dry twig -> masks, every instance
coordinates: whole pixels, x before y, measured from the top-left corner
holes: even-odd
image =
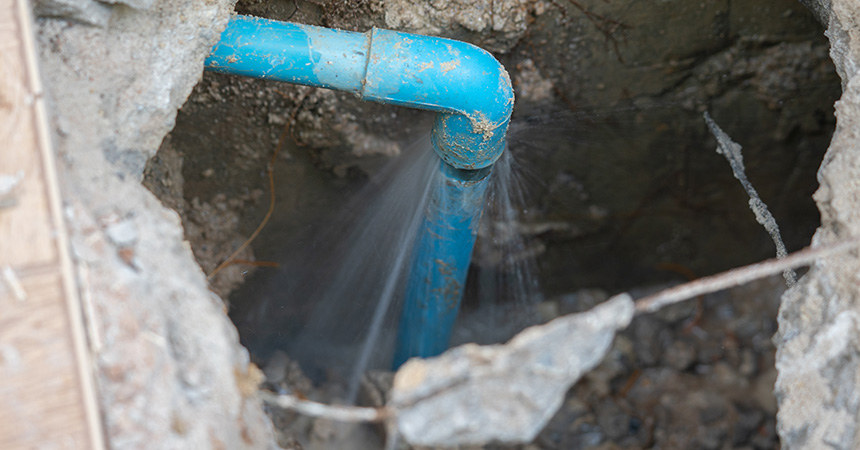
[[[207,280],[210,280],[221,271],[235,262],[236,257],[250,245],[257,237],[270,220],[275,208],[275,199],[274,168],[277,158],[284,144],[286,137],[289,136],[294,140],[292,133],[292,124],[305,99],[312,90],[306,90],[299,99],[295,107],[285,125],[279,137],[278,143],[271,157],[267,170],[269,184],[270,198],[268,209],[266,214],[258,226],[249,238],[227,258],[220,264],[207,276]]]

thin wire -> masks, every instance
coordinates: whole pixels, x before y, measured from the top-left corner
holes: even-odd
[[[356,423],[381,422],[385,421],[391,417],[391,412],[385,407],[378,408],[337,405],[331,405],[303,399],[287,394],[276,394],[260,390],[257,395],[265,402],[277,405],[282,408],[298,412],[306,416],[324,418],[336,421]]]
[[[683,284],[637,300],[635,307],[638,314],[655,312],[666,306],[705,294],[718,291],[743,284],[758,279],[783,272],[785,270],[810,264],[818,259],[857,248],[860,244],[860,239],[850,239],[833,244],[816,248],[808,248],[791,254],[784,258],[772,259],[758,263],[745,266]]]

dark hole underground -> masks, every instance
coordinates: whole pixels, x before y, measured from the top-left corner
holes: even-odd
[[[511,74],[518,98],[509,135],[509,169],[489,204],[468,280],[456,341],[500,342],[527,325],[588,308],[619,291],[643,292],[773,257],[774,245],[748,208],[748,199],[701,118],[705,110],[742,147],[748,177],[777,220],[789,252],[807,246],[820,220],[815,204],[816,175],[834,127],[833,106],[841,91],[819,23],[793,0],[747,1],[648,6],[633,2],[539,2],[531,5],[518,39],[451,24],[445,35],[495,47],[508,47],[496,54]],[[243,343],[262,367],[286,353],[314,382],[302,385],[314,399],[342,398],[373,301],[371,288],[341,286],[344,276],[358,279],[388,275],[372,266],[393,244],[384,239],[404,217],[381,213],[373,224],[380,228],[368,241],[349,242],[350,230],[365,220],[374,200],[398,190],[398,174],[420,157],[412,144],[428,133],[431,113],[359,102],[347,94],[207,73],[179,114],[176,125],[147,169],[147,186],[181,214],[187,236],[204,271],[209,273],[250,236],[268,210],[267,165],[285,127],[290,127],[274,166],[275,203],[272,218],[240,260],[212,278],[212,289],[224,296]],[[777,278],[713,296],[639,319],[618,339],[609,359],[568,393],[569,400],[536,442],[538,448],[582,448],[604,442],[641,447],[657,445],[715,449],[727,445],[769,448],[774,445],[773,343],[781,281]],[[387,24],[372,2],[357,2],[350,8],[307,2],[280,1],[263,3],[239,2],[236,11],[279,19],[361,30]],[[349,276],[336,269],[355,245],[369,254]],[[334,286],[344,302],[321,305],[316,295]],[[389,347],[396,313],[389,313],[380,347]],[[380,349],[372,368],[386,368],[386,350]],[[668,415],[664,401],[684,404]],[[391,202],[408,204],[409,192]]]

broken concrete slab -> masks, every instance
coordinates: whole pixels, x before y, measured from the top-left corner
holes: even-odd
[[[566,391],[585,373],[600,363],[611,346],[617,330],[625,328],[633,318],[634,305],[630,295],[620,294],[586,312],[558,318],[546,324],[526,329],[504,345],[482,346],[467,344],[451,350],[436,358],[409,360],[395,375],[389,406],[396,411],[397,427],[407,441],[414,445],[447,446],[483,444],[494,441],[510,443],[528,443],[540,432],[564,400]]]
[[[111,449],[142,448],[248,449],[273,447],[271,426],[254,394],[260,377],[225,313],[222,301],[209,291],[207,282],[184,237],[178,215],[161,204],[140,182],[145,162],[156,152],[164,136],[173,126],[176,113],[202,75],[203,61],[232,13],[232,1],[178,2],[156,0],[109,6],[99,3],[77,2],[70,10],[42,9],[49,16],[39,19],[37,36],[59,160],[65,208],[84,297],[90,311],[88,325],[103,418]],[[109,20],[85,14],[92,5],[109,14]]]
[[[776,366],[779,372],[775,390],[779,404],[778,431],[785,449],[857,448],[860,443],[860,430],[856,427],[860,416],[860,395],[856,390],[860,377],[860,356],[856,350],[860,339],[860,318],[856,313],[860,299],[860,259],[855,252],[829,257],[818,262],[796,287],[785,293],[779,316],[779,331],[774,339],[778,348]],[[852,0],[824,0],[806,2],[826,24],[831,46],[831,57],[842,80],[843,95],[836,105],[837,127],[819,172],[820,187],[814,196],[821,214],[821,225],[813,240],[813,244],[820,245],[860,235],[860,151],[860,48],[860,7]]]

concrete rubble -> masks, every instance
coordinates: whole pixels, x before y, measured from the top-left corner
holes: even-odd
[[[65,208],[85,301],[89,307],[88,326],[103,417],[111,449],[238,449],[271,447],[271,426],[254,394],[261,376],[238,341],[236,330],[225,315],[222,301],[209,291],[204,274],[194,260],[177,215],[140,184],[145,164],[155,153],[166,133],[173,127],[176,113],[200,78],[205,57],[225,25],[233,6],[231,1],[193,2],[154,1],[106,2],[82,1],[37,1],[39,46],[42,70],[51,111]]]
[[[814,449],[827,448],[852,449],[860,447],[860,392],[857,388],[860,381],[860,312],[860,259],[855,252],[820,260],[798,284],[784,295],[779,315],[779,330],[775,340],[778,349],[776,365],[779,375],[775,385],[779,405],[778,430],[785,449]],[[860,8],[854,0],[806,1],[827,27],[826,34],[831,44],[831,57],[842,80],[843,93],[836,105],[837,127],[818,174],[820,187],[814,196],[821,213],[821,225],[813,239],[814,244],[820,245],[860,235],[860,144]]]
[[[615,332],[628,326],[633,317],[634,305],[629,295],[621,294],[586,312],[559,318],[546,324],[526,329],[504,345],[482,346],[467,344],[448,351],[438,357],[425,360],[412,359],[398,370],[393,383],[389,406],[397,412],[396,421],[398,430],[410,444],[432,446],[450,446],[485,444],[490,442],[527,443],[533,440],[560,407],[567,391],[579,378],[603,360],[615,337]]]

